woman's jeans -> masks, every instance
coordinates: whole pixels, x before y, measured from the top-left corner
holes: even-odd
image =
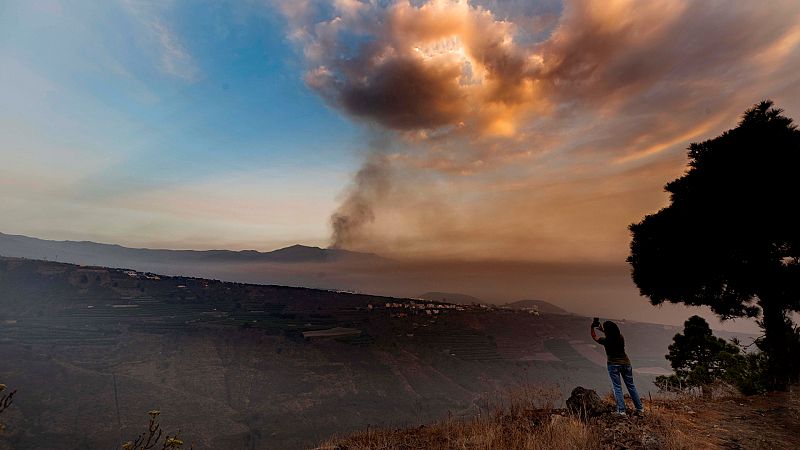
[[[632,369],[631,365],[620,365],[608,364],[607,366],[609,375],[611,379],[618,412],[625,412],[625,406],[620,377],[624,382],[637,411],[644,410],[638,393],[634,383]]]

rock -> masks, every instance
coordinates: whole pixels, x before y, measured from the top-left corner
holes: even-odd
[[[599,395],[594,390],[588,389],[579,386],[572,390],[570,397],[566,401],[567,410],[583,419],[599,416],[611,412],[614,407],[602,401]]]

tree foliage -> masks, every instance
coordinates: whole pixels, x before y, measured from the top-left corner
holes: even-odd
[[[632,276],[642,295],[647,296],[654,305],[666,302],[708,306],[723,319],[738,317],[758,317],[765,334],[757,344],[767,357],[767,374],[775,388],[780,388],[797,379],[800,364],[792,353],[800,348],[800,335],[788,315],[792,311],[800,311],[800,225],[795,218],[800,198],[800,133],[787,117],[768,100],[747,109],[737,127],[713,139],[689,145],[689,169],[684,175],[668,183],[665,188],[670,194],[670,205],[630,226],[632,234],[631,251],[628,261],[632,267]]]
[[[719,381],[727,380],[729,368],[740,366],[742,356],[739,346],[720,338],[714,336],[707,322],[702,318],[695,315],[684,322],[684,331],[675,335],[666,357],[670,362],[675,374],[668,377],[658,377],[656,383],[660,386],[679,386],[683,388],[689,388],[700,387],[705,393],[705,388]]]

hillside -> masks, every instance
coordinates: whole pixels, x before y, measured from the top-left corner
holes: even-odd
[[[504,400],[504,406],[496,405],[484,415],[464,420],[447,420],[410,428],[372,429],[330,439],[322,443],[317,449],[363,450],[377,448],[428,449],[432,448],[451,449],[476,448],[514,450],[624,449],[628,450],[761,449],[800,449],[800,391],[796,388],[789,392],[747,397],[728,395],[710,400],[691,397],[645,399],[645,416],[618,417],[608,414],[582,421],[565,410],[535,401],[529,392],[522,392]],[[613,405],[611,398],[606,398],[606,404]]]
[[[538,317],[521,311],[352,294],[324,290],[238,283],[15,258],[0,259],[0,381],[19,390],[14,407],[4,419],[8,429],[3,441],[7,448],[113,447],[122,436],[134,436],[142,428],[146,410],[161,409],[163,424],[193,438],[197,448],[303,448],[332,435],[371,426],[396,426],[470,415],[482,397],[521,384],[573,386],[580,384],[607,391],[603,352],[587,336],[588,317],[544,314]],[[653,375],[664,370],[666,348],[677,329],[660,325],[629,323],[623,325],[642,391],[647,392]]]
[[[459,293],[441,292],[432,292],[426,292],[418,297],[425,300],[434,301],[445,302],[468,305],[482,303],[479,298],[469,295]]]
[[[569,314],[569,312],[549,302],[541,300],[520,300],[518,301],[512,302],[505,305],[507,307],[522,309],[523,308],[536,308],[540,313],[557,314]]]
[[[531,262],[465,261],[442,260],[424,261],[385,258],[374,254],[296,245],[270,252],[215,250],[198,251],[192,250],[134,249],[116,245],[69,241],[51,241],[0,233],[0,256],[19,257],[106,267],[123,267],[142,272],[195,277],[253,284],[269,284],[415,298],[421,293],[433,301],[441,301],[443,295],[451,303],[503,304],[512,299],[544,299],[568,311],[590,315],[678,325],[686,319],[687,309],[668,305],[655,310],[632,288],[628,266],[621,264],[581,264],[559,265]],[[745,332],[758,332],[752,321],[739,321],[734,328],[731,321],[725,326]],[[608,288],[600,291],[590,287],[602,282]],[[625,303],[625,308],[613,306]]]

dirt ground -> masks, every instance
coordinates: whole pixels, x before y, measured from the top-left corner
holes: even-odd
[[[776,393],[746,397],[735,397],[715,399],[708,401],[697,399],[681,402],[673,402],[666,406],[659,412],[665,416],[670,416],[680,431],[697,443],[705,442],[710,449],[800,449],[800,389],[796,385],[790,392]],[[659,405],[656,401],[654,407],[658,412]]]

